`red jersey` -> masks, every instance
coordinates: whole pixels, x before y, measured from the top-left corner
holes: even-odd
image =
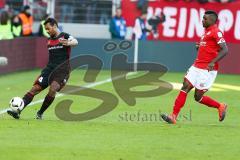
[[[218,29],[217,25],[213,25],[213,26],[208,27],[205,31],[204,35],[201,38],[199,46],[198,53],[197,57],[194,63],[194,66],[198,68],[205,69],[209,68],[208,67],[208,64],[215,58],[216,58],[220,48],[219,44],[225,42],[222,32]],[[214,70],[218,70],[218,63],[215,63]]]

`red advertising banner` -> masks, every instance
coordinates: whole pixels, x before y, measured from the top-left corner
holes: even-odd
[[[240,1],[229,3],[211,3],[201,4],[197,2],[186,2],[182,1],[174,2],[169,2],[162,0],[158,0],[154,1],[150,1],[148,9],[148,17],[155,15],[159,15],[162,11],[166,16],[166,21],[158,26],[159,36],[158,40],[181,41],[199,41],[199,39],[204,32],[204,29],[202,25],[202,18],[206,10],[213,10],[217,12],[219,17],[218,23],[219,27],[223,32],[225,36],[226,42],[236,43],[240,43]],[[128,0],[122,0],[122,4],[123,16],[126,20],[128,26],[134,26],[135,18],[141,14],[137,7],[136,1]],[[152,36],[149,36],[149,39],[152,39]]]

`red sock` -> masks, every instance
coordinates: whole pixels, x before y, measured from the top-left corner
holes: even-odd
[[[219,108],[220,107],[220,103],[214,100],[207,96],[203,96],[201,100],[198,102],[200,103],[208,106],[209,107]]]
[[[173,109],[173,113],[171,114],[173,114],[177,117],[181,109],[184,105],[187,97],[187,93],[186,92],[181,90],[175,101],[175,103]]]

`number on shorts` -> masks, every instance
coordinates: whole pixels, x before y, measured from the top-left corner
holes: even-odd
[[[43,77],[41,77],[37,80],[41,83],[42,83],[43,79]]]

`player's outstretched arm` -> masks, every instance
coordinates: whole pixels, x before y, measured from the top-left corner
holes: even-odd
[[[61,44],[65,46],[69,46],[73,47],[77,45],[78,45],[78,43],[77,39],[71,36],[67,39],[60,39],[60,43],[63,43]]]

